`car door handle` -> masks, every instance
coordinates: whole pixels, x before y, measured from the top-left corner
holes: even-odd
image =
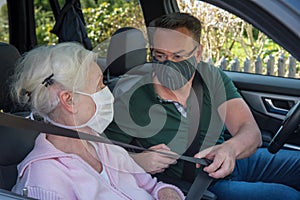
[[[268,112],[278,114],[285,115],[289,112],[287,111],[289,110],[275,106],[272,99],[268,98],[264,98],[265,104]]]

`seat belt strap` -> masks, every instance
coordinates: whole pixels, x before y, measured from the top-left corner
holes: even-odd
[[[191,98],[190,119],[190,124],[188,132],[188,137],[190,145],[183,155],[193,157],[199,151],[200,147],[200,125],[201,115],[203,100],[203,85],[202,87],[203,82],[201,77],[198,71],[196,71],[192,84]],[[195,175],[195,165],[192,163],[188,162],[184,162],[183,170],[182,179],[187,181],[189,182],[193,182]]]
[[[208,175],[207,173],[200,169],[191,187],[190,188],[188,193],[185,199],[188,200],[200,200],[203,196],[205,192],[206,191],[213,180],[213,178],[209,176]]]
[[[6,113],[0,112],[0,126],[4,126],[14,128],[20,129],[24,129],[38,132],[61,136],[97,142],[109,144],[113,144],[118,145],[124,148],[130,148],[142,151],[150,151],[162,154],[172,158],[176,158],[190,162],[194,163],[198,163],[205,166],[209,165],[211,163],[206,159],[202,159],[180,155],[176,155],[159,151],[136,146],[113,140],[105,138],[99,135],[99,136],[89,134],[69,129],[59,127],[39,121],[32,120],[22,117]]]
[[[192,83],[191,100],[190,118],[189,135],[189,141],[191,144],[184,154],[186,156],[193,156],[200,151],[200,123],[203,101],[203,81],[199,72],[196,71],[194,79]],[[190,188],[187,195],[186,200],[194,200],[201,199],[209,186],[213,179],[212,177],[209,177],[207,173],[202,170],[203,166],[201,166],[201,171],[200,169],[195,179],[195,164],[188,162],[184,162],[183,173],[182,179],[193,183]]]

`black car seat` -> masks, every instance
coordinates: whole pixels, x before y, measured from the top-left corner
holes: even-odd
[[[17,166],[26,156],[33,148],[35,139],[39,133],[34,131],[23,130],[15,128],[3,127],[5,126],[0,126],[0,133],[1,131],[0,138],[0,189],[11,190],[15,184],[17,179]]]
[[[38,134],[38,132],[28,131],[0,126],[0,189],[10,190],[15,183],[17,178],[17,164],[25,158],[29,151],[33,148],[35,139]],[[0,78],[0,108],[3,112],[7,112],[14,113],[21,110],[14,105],[10,97],[9,88],[9,78],[12,74],[14,70],[16,62],[20,55],[17,49],[13,46],[9,44],[4,43],[0,43],[0,71],[1,69]]]
[[[10,98],[9,87],[8,88],[9,82],[9,78],[12,73],[13,73],[16,62],[16,61],[20,56],[19,51],[13,46],[9,44],[3,43],[0,42],[0,72],[1,70],[0,77],[0,110],[2,110],[5,112],[11,112],[16,111],[17,108],[15,107]]]
[[[146,40],[142,31],[138,29],[130,27],[125,27],[118,29],[112,36],[108,48],[107,54],[106,65],[104,73],[105,78],[104,79],[105,84],[107,84],[112,91],[114,87],[119,78],[125,74],[130,70],[135,67],[143,64],[147,62],[147,48],[146,44],[147,44]]]

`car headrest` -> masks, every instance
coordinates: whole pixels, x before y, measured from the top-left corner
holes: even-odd
[[[147,52],[146,41],[144,35],[142,31],[135,28],[129,27],[125,27],[117,30],[112,36],[109,45],[107,54],[106,69],[107,73],[111,76],[119,76],[125,73],[131,69],[136,66],[141,65],[147,62]]]
[[[1,109],[6,112],[11,112],[14,107],[12,106],[14,106],[10,98],[10,93],[8,85],[9,83],[9,77],[13,74],[16,62],[20,55],[19,51],[13,46],[9,44],[3,43],[0,42],[0,72],[1,70],[0,77],[0,109]]]

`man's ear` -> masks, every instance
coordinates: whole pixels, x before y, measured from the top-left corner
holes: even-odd
[[[203,46],[200,44],[199,45],[196,52],[196,56],[197,62],[200,62],[202,59]]]
[[[76,113],[77,111],[76,106],[74,106],[73,97],[74,97],[72,92],[68,91],[61,91],[58,96],[61,104],[65,109],[72,113]]]

